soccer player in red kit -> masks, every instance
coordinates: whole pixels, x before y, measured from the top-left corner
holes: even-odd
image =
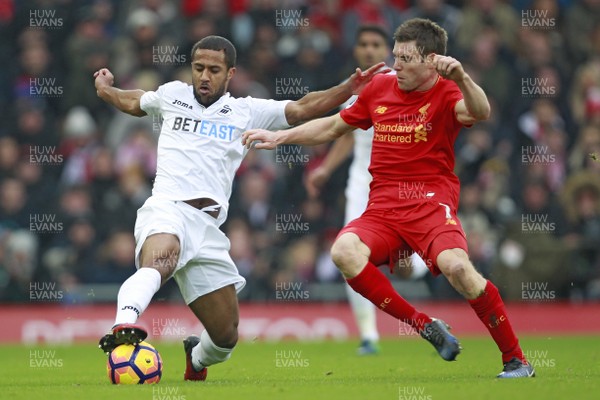
[[[423,257],[433,275],[444,274],[455,289],[464,296],[490,333],[502,354],[503,369],[498,378],[531,377],[535,375],[533,367],[527,362],[508,318],[504,304],[495,285],[478,273],[469,259],[465,234],[457,217],[460,183],[454,172],[454,142],[461,128],[489,118],[490,108],[485,92],[471,80],[457,59],[446,56],[447,34],[441,27],[427,19],[411,19],[402,24],[394,34],[394,74],[376,76],[362,91],[356,102],[336,115],[311,121],[292,129],[281,131],[249,130],[241,138],[247,146],[268,149],[287,143],[314,145],[330,141],[357,128],[365,129],[374,126],[374,137],[369,171],[373,177],[368,206],[362,216],[348,224],[339,234],[331,250],[333,260],[351,287],[385,312],[410,325],[435,347],[442,358],[452,362],[460,352],[459,342],[449,332],[445,323],[418,311],[395,291],[387,278],[376,266],[387,263],[394,266],[399,256],[413,250]]]

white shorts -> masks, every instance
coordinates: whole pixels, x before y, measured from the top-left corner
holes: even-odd
[[[179,287],[185,302],[189,304],[199,297],[229,285],[233,284],[238,293],[245,285],[246,281],[239,273],[229,254],[230,244],[229,240],[217,225],[217,220],[206,213],[195,208],[182,201],[176,201],[150,197],[138,211],[134,233],[136,241],[135,260],[136,268],[140,268],[139,264],[141,249],[147,237],[159,233],[169,233],[177,236],[180,244],[180,253],[176,268],[172,275]]]

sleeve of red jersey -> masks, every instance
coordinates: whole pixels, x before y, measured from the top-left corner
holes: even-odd
[[[347,124],[366,130],[372,126],[371,116],[369,112],[368,101],[370,98],[372,92],[373,80],[362,90],[360,94],[354,102],[350,104],[344,109],[340,111],[340,116]]]

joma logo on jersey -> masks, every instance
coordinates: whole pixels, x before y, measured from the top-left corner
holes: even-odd
[[[193,106],[176,99],[172,102],[172,105],[180,106],[189,109],[193,109]]]
[[[384,114],[386,112],[387,108],[388,107],[383,106],[379,106],[373,111],[377,114]]]

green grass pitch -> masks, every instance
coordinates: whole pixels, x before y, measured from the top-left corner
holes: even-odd
[[[536,368],[537,378],[508,381],[496,380],[495,376],[501,369],[499,354],[490,338],[462,338],[463,351],[456,362],[444,362],[425,341],[415,338],[383,341],[381,354],[361,358],[355,354],[357,342],[318,342],[240,343],[230,361],[210,368],[207,382],[183,382],[184,359],[183,346],[178,343],[153,343],[161,353],[164,362],[163,377],[158,385],[117,386],[110,384],[105,371],[106,357],[93,345],[45,346],[1,345],[0,349],[2,370],[0,374],[0,399],[51,399],[70,400],[120,399],[137,400],[250,399],[327,399],[427,400],[450,399],[600,399],[600,338],[588,336],[558,336],[554,337],[525,337],[520,340]]]

